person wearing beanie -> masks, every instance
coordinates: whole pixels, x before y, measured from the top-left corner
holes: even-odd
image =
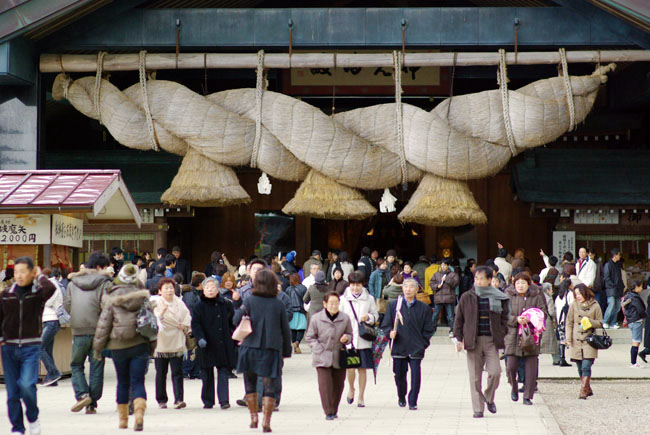
[[[98,322],[92,345],[94,352],[93,358],[97,361],[103,362],[101,353],[105,349],[110,349],[113,361],[117,374],[117,401],[119,422],[118,427],[122,429],[128,427],[129,401],[129,396],[133,397],[133,406],[135,419],[134,430],[140,432],[143,428],[143,421],[146,405],[145,375],[156,341],[151,341],[137,333],[137,317],[141,309],[149,299],[149,291],[140,287],[138,279],[138,267],[132,264],[127,264],[120,269],[112,287],[108,291],[104,298],[104,307]]]
[[[393,249],[389,249],[386,253],[386,261],[388,265],[387,269],[391,271],[393,264],[397,262],[397,254],[395,250]]]
[[[325,296],[328,291],[328,287],[325,281],[325,273],[319,270],[314,275],[314,284],[310,285],[302,300],[309,305],[307,316],[308,322],[312,316],[324,308],[323,302]]]
[[[64,308],[71,315],[69,324],[73,336],[71,366],[71,380],[76,402],[71,408],[71,412],[78,412],[85,408],[87,414],[95,414],[98,400],[102,397],[104,372],[104,361],[95,359],[92,353],[92,343],[104,302],[103,299],[112,286],[112,273],[108,270],[111,263],[109,256],[99,250],[91,254],[86,262],[83,270],[69,275],[70,280],[64,299]],[[87,381],[84,369],[86,360],[89,360],[89,376]]]
[[[294,263],[294,262],[296,255],[296,251],[291,251],[286,254],[285,259],[286,260],[282,262],[282,268],[290,273],[298,273],[298,271]]]

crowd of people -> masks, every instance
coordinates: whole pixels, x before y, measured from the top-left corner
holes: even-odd
[[[484,409],[496,414],[495,395],[504,359],[513,402],[523,393],[523,405],[531,405],[537,386],[539,354],[551,354],[555,366],[568,367],[575,363],[581,380],[580,400],[594,395],[589,381],[598,351],[588,339],[598,328],[618,328],[621,318],[632,333],[631,368],[650,354],[650,334],[644,326],[649,301],[642,280],[632,280],[627,287],[619,250],[613,248],[604,266],[592,249],[580,248],[576,262],[570,252],[561,259],[539,252],[546,267],[535,274],[522,248],[511,254],[499,243],[494,257],[481,264],[469,258],[463,270],[456,259],[419,256],[418,262],[402,261],[392,248],[383,257],[365,246],[355,265],[346,252],[330,251],[325,259],[317,249],[300,267],[295,251],[239,260],[234,266],[222,252],[214,251],[203,271],[193,271],[179,247],[158,250],[154,259],[148,252],[125,264],[122,249],[114,248],[109,254],[94,251],[75,273],[39,268],[28,256],[15,259],[4,274],[0,303],[2,359],[7,387],[9,417],[13,433],[25,433],[21,401],[24,405],[31,435],[40,433],[36,395],[39,359],[48,371],[40,385],[56,387],[62,376],[53,358],[53,342],[62,324],[72,330],[71,381],[75,399],[70,411],[96,414],[103,391],[105,359],[112,359],[117,377],[118,428],[127,428],[130,413],[134,415],[134,430],[143,430],[146,405],[145,377],[153,358],[156,405],[168,408],[167,379],[171,374],[174,410],[185,408],[183,380],[201,379],[201,398],[204,408],[230,408],[229,382],[242,376],[246,395],[235,402],[250,409],[250,428],[257,428],[261,411],[263,432],[270,432],[271,415],[281,404],[283,359],[302,352],[302,341],[310,347],[325,419],[336,419],[347,379],[346,402],[364,408],[368,376],[389,344],[399,405],[417,411],[421,377],[420,363],[439,324],[447,324],[458,351],[466,350],[474,418],[484,418]],[[488,371],[487,389],[481,389],[482,370]]]

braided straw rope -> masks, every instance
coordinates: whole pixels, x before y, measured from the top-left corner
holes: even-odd
[[[507,83],[507,72],[505,50],[503,49],[499,49],[500,62],[499,65],[498,80],[500,87],[501,98],[502,102],[503,118],[508,144],[509,147],[513,156],[517,154],[515,142],[511,123],[509,107],[509,99]]]
[[[104,59],[106,52],[99,51],[97,57],[97,68],[95,80],[95,91],[93,100],[95,111],[97,115],[99,123],[102,124],[100,105],[101,84],[102,76],[102,72]]]
[[[560,48],[559,52],[561,60],[562,72],[565,87],[566,91],[566,97],[569,109],[569,126],[568,131],[574,130],[575,126],[575,109],[573,97],[573,93],[571,84],[571,80],[568,71],[568,65],[566,57],[566,53],[564,48]]]
[[[398,154],[400,162],[401,176],[401,183],[403,184],[407,183],[408,179],[407,167],[405,154],[404,143],[403,120],[403,108],[401,100],[402,89],[401,82],[401,71],[402,61],[401,54],[395,50],[393,52],[393,70],[395,86],[395,96],[396,102],[395,106],[396,116],[396,123],[398,139]]]
[[[152,149],[156,151],[160,149],[157,141],[148,99],[147,90],[147,85],[146,70],[145,66],[146,62],[146,50],[142,50],[139,54],[140,63],[139,68],[139,80],[141,87],[143,108],[145,112],[147,126],[149,131],[152,144]]]
[[[255,105],[255,137],[253,143],[253,147],[250,164],[251,168],[256,168],[258,157],[261,138],[262,116],[262,102],[264,83],[264,50],[258,50],[258,65],[256,71],[256,82]]]

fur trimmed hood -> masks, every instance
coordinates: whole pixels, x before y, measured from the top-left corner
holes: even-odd
[[[86,291],[93,291],[104,284],[107,281],[112,281],[112,274],[108,270],[85,269],[81,271],[69,274],[67,278],[80,289]]]
[[[140,309],[145,300],[149,300],[150,294],[148,290],[139,290],[132,286],[114,286],[107,300],[107,304],[121,307],[129,311],[136,311]]]

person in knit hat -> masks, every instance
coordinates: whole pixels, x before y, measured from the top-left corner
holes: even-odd
[[[145,375],[152,351],[156,346],[156,342],[138,333],[138,315],[143,306],[148,306],[150,294],[148,290],[142,288],[138,278],[138,267],[132,264],[127,264],[121,268],[112,286],[104,297],[104,305],[97,326],[92,344],[94,360],[103,362],[101,352],[105,349],[110,349],[117,376],[117,402],[119,422],[118,427],[123,429],[128,427],[129,404],[129,396],[133,397],[133,404],[135,421],[134,430],[139,431],[143,430],[143,421],[146,405]]]
[[[183,382],[183,356],[187,350],[186,345],[186,334],[190,331],[191,317],[190,312],[180,297],[175,295],[175,280],[168,278],[162,278],[158,284],[160,298],[156,300],[154,311],[158,321],[159,328],[155,353],[154,352],[156,375],[156,400],[160,408],[167,408],[167,399],[166,384],[168,368],[171,366],[172,383],[174,395],[174,409],[185,408]]]
[[[286,260],[281,263],[282,268],[290,273],[298,273],[298,271],[296,267],[294,262],[296,255],[296,251],[291,251],[286,254],[285,259]]]
[[[315,314],[324,308],[323,302],[325,296],[328,291],[328,287],[325,281],[325,273],[319,270],[314,275],[314,283],[308,289],[303,298],[303,301],[309,305],[308,312],[308,321]]]

